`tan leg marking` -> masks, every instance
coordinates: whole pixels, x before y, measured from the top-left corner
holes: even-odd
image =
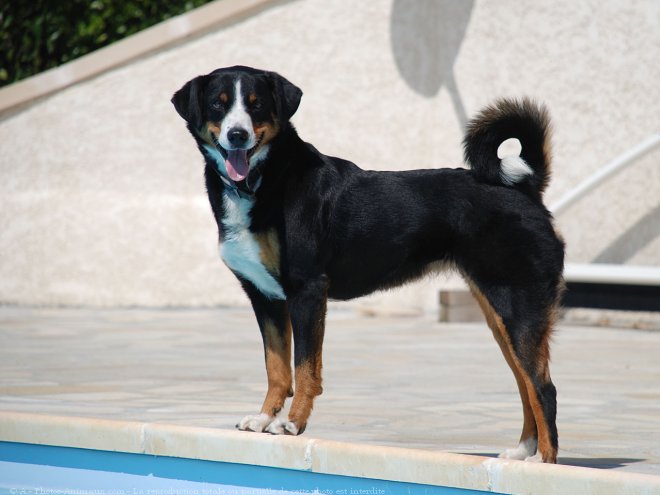
[[[324,336],[327,294],[324,294],[322,301],[318,301],[320,306],[311,309],[314,313],[316,320],[313,327],[308,329],[311,333],[306,337],[312,340],[304,343],[296,340],[295,345],[305,346],[305,359],[296,359],[295,376],[295,391],[291,407],[286,421],[278,418],[267,428],[268,432],[275,434],[286,434],[297,435],[302,433],[305,429],[313,407],[315,397],[322,394],[322,345]]]
[[[296,389],[292,405],[289,414],[289,420],[295,423],[300,430],[304,429],[312,410],[315,397],[322,394],[322,384],[321,371],[322,367],[320,355],[316,357],[315,363],[308,362],[296,367],[295,374],[295,379]]]
[[[502,352],[507,363],[513,372],[519,391],[522,403],[524,420],[520,441],[522,442],[531,437],[536,437],[537,429],[533,411],[531,406],[526,384],[511,347],[507,332],[501,319],[481,292],[476,287],[471,286],[472,292],[480,306],[486,318],[487,323],[491,330]]]
[[[509,336],[503,321],[485,297],[474,284],[470,283],[470,287],[486,318],[487,322],[493,333],[503,353],[506,360],[513,372],[517,383],[523,407],[524,422],[520,440],[521,444],[528,442],[532,438],[537,438],[538,444],[537,448],[543,457],[543,461],[555,463],[557,452],[552,446],[549,432],[544,412],[531,379],[520,363],[515,353]],[[549,353],[547,339],[539,351],[539,374],[549,381],[548,357]]]
[[[300,434],[305,430],[307,422],[313,408],[314,398],[322,393],[321,378],[321,367],[320,362],[315,365],[308,363],[296,367],[295,376],[296,389],[291,408],[287,420],[276,418],[266,429],[267,433],[278,434],[296,435]]]
[[[287,327],[284,334],[284,340],[272,321],[265,321],[264,328],[266,344],[265,352],[266,366],[268,381],[268,390],[262,406],[261,413],[274,417],[282,408],[286,399],[290,392],[292,385],[291,358],[291,324],[287,322]]]

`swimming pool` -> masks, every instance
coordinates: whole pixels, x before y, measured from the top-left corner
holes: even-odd
[[[486,492],[375,479],[351,477],[260,466],[158,456],[2,442],[0,448],[0,492],[14,495],[81,494],[112,495],[182,495],[277,494],[286,495],[296,493],[387,495],[393,494],[474,495]]]

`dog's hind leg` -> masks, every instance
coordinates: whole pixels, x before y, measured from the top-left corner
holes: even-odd
[[[558,440],[556,425],[556,390],[551,380],[549,370],[549,340],[553,314],[553,308],[545,309],[536,321],[541,321],[540,325],[527,324],[521,320],[512,324],[513,319],[506,325],[501,315],[493,306],[490,301],[475,284],[471,283],[471,288],[486,317],[488,323],[516,379],[523,407],[523,427],[518,447],[504,451],[499,457],[506,458],[556,463]],[[507,301],[516,299],[510,293]]]
[[[262,334],[268,383],[268,389],[260,413],[256,415],[249,415],[243,418],[236,427],[241,430],[260,432],[265,431],[276,419],[277,415],[283,407],[287,397],[292,395],[291,348],[291,325],[286,303],[282,300],[271,300],[266,297],[249,283],[243,282],[244,288],[249,296]]]
[[[537,428],[526,385],[523,375],[517,364],[501,319],[484,296],[475,285],[471,285],[472,292],[483,312],[487,322],[506,360],[514,375],[522,402],[523,414],[523,427],[518,448],[510,449],[500,454],[500,458],[506,458],[523,460],[535,454],[537,447]]]
[[[266,431],[276,434],[286,434],[297,435],[303,433],[312,410],[315,397],[322,393],[322,347],[324,334],[327,299],[327,280],[324,276],[315,280],[306,282],[302,288],[286,296],[291,319],[295,351],[294,350],[295,373],[295,391],[292,404],[289,413],[288,420],[278,419],[269,425]]]

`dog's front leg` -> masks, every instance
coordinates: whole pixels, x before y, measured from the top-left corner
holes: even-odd
[[[292,395],[291,346],[291,324],[287,308],[286,301],[269,299],[248,282],[243,282],[243,286],[251,301],[258,322],[264,345],[265,360],[268,382],[268,390],[259,415],[246,415],[237,426],[239,430],[262,432],[271,425],[282,408],[287,397]]]
[[[267,431],[274,434],[286,434],[297,435],[303,433],[312,410],[315,397],[322,393],[321,375],[322,363],[322,346],[324,334],[328,283],[326,277],[322,276],[311,281],[307,281],[300,289],[287,295],[288,307],[293,329],[295,373],[295,392],[287,420],[277,419],[268,426]]]

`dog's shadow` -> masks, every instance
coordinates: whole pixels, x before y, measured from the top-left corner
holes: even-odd
[[[647,459],[635,458],[584,458],[564,457],[560,457],[557,463],[564,465],[602,469],[617,469],[632,464],[644,462]]]
[[[558,464],[568,466],[583,467],[607,470],[620,468],[637,463],[645,462],[648,459],[638,458],[609,458],[605,457],[601,458],[588,458],[566,457],[558,457]],[[499,454],[493,453],[469,453],[469,455],[475,455],[484,457],[497,458]]]

